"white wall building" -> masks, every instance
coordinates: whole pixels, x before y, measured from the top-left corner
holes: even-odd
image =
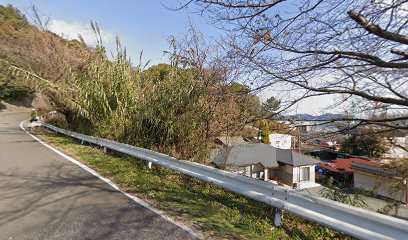
[[[277,148],[284,149],[290,149],[292,146],[292,138],[293,136],[285,134],[280,134],[274,133],[269,135],[270,145]]]
[[[408,200],[408,186],[407,179],[403,179],[393,176],[389,174],[385,174],[382,169],[380,164],[371,162],[370,164],[356,163],[352,164],[353,171],[354,187],[372,191],[377,192],[378,195],[393,199],[401,202],[406,204]]]

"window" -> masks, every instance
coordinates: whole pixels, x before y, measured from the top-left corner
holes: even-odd
[[[300,181],[310,181],[310,167],[302,167],[304,168],[300,168]]]

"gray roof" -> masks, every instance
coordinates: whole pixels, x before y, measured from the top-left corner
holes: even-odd
[[[236,146],[248,143],[240,136],[220,136],[216,138],[224,145],[230,147]]]
[[[312,157],[296,152],[290,150],[282,149],[278,149],[277,154],[277,161],[286,164],[294,166],[314,165],[315,164],[319,163],[319,161]]]
[[[227,165],[242,166],[246,166],[259,163],[268,168],[278,167],[279,166],[276,160],[276,149],[268,145],[262,143],[260,144],[248,144],[242,145],[235,147],[222,147],[215,157],[213,161],[216,165]]]
[[[266,168],[273,168],[279,166],[278,162],[281,163],[296,166],[312,165],[320,162],[313,158],[290,150],[283,149],[279,149],[263,143],[259,143],[257,144],[249,144],[241,145],[234,147],[222,147],[215,156],[213,161],[216,165],[220,165],[247,166],[259,163],[263,165]]]

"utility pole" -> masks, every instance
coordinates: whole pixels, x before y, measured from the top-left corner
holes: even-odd
[[[298,141],[297,146],[298,144],[298,149],[299,153],[301,153],[300,138],[300,131],[299,127],[297,127],[298,139],[297,138]]]

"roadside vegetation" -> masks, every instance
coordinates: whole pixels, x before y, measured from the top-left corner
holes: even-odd
[[[263,129],[263,142],[268,142],[267,133],[271,127],[281,128],[275,121],[265,118],[274,114],[282,102],[272,97],[262,105],[250,86],[241,83],[242,78],[219,51],[192,27],[183,38],[169,40],[170,51],[166,52],[170,63],[150,66],[142,61],[142,55],[137,63],[132,62],[118,38],[116,42],[117,51],[110,56],[102,43],[99,26],[95,23],[90,23],[98,43],[95,47],[88,47],[81,37],[77,40],[66,40],[47,30],[45,25],[34,26],[17,10],[10,6],[0,8],[0,98],[21,95],[21,90],[40,92],[51,101],[50,109],[41,109],[43,113],[54,111],[53,116],[45,118],[49,123],[72,130],[162,152],[178,158],[208,164],[214,138],[221,135],[246,136],[245,125],[252,124]],[[56,136],[48,132],[38,132],[40,137],[74,155],[117,183],[122,189],[142,197],[175,217],[192,223],[209,235],[223,238],[306,239],[347,238],[347,236],[286,213],[283,228],[273,228],[273,208],[268,206],[156,166],[149,172],[142,161],[124,156],[103,154],[97,149],[77,144],[72,140]],[[38,17],[36,23],[42,23]]]
[[[0,68],[1,72],[13,77],[12,81],[16,83],[23,79],[23,75],[12,71],[8,71],[7,65],[12,65],[33,73],[54,83],[61,81],[65,73],[68,69],[79,70],[85,63],[86,57],[92,53],[83,42],[76,40],[67,40],[47,30],[32,25],[23,14],[12,6],[0,6]]]
[[[8,81],[6,75],[5,75],[0,72],[0,101],[5,100],[14,100],[23,99],[32,95],[33,91],[29,88],[11,83]]]
[[[85,45],[79,41],[72,41],[66,40],[49,31],[42,30],[30,24],[26,17],[19,11],[11,6],[0,6],[0,100],[20,100],[30,96],[35,91],[39,93],[46,88],[40,88],[39,85],[44,85],[44,82],[39,83],[39,79],[47,79],[51,83],[57,83],[61,80],[67,69],[80,69],[84,62],[84,58],[91,53]]]
[[[241,135],[245,133],[244,124],[256,121],[262,115],[279,105],[279,101],[272,98],[269,102],[268,109],[260,104],[258,97],[251,93],[248,86],[232,81],[234,77],[234,70],[227,67],[222,60],[201,35],[192,28],[185,37],[169,41],[171,51],[167,52],[170,64],[161,64],[150,67],[142,61],[142,54],[138,63],[133,63],[118,39],[116,41],[116,52],[109,55],[102,43],[99,26],[95,23],[90,23],[98,43],[95,48],[87,47],[85,41],[67,41],[48,31],[43,26],[39,28],[29,24],[25,17],[12,7],[0,7],[0,20],[2,24],[0,32],[5,37],[0,42],[0,60],[3,74],[7,77],[7,81],[17,85],[28,86],[49,98],[52,105],[49,110],[58,112],[58,118],[49,119],[52,123],[77,131],[163,152],[173,156],[198,162],[207,163],[214,138],[221,135]],[[19,39],[11,44],[10,36]],[[49,45],[56,49],[47,49]]]
[[[161,210],[174,219],[202,232],[206,238],[223,239],[350,239],[350,237],[285,212],[282,228],[275,228],[273,224],[274,209],[270,206],[233,193],[164,168],[154,165],[152,171],[148,169],[145,161],[112,152],[105,154],[100,149],[87,145],[81,145],[75,140],[57,135],[45,129],[37,129],[34,133],[43,140],[97,170],[101,175],[109,178],[125,191],[144,199],[156,208]]]
[[[330,177],[324,185],[326,185],[326,187],[321,189],[319,193],[322,196],[329,199],[361,208],[368,208],[368,206],[364,199],[360,194],[360,192],[355,192],[354,194],[350,194],[350,193],[345,191],[341,188],[339,188],[333,185],[334,181],[333,177]]]
[[[360,156],[365,156],[375,158],[381,157],[385,153],[388,151],[388,147],[385,141],[385,137],[383,136],[373,135],[368,132],[370,131],[363,131],[360,133],[352,134],[346,138],[342,144],[342,151],[353,155]]]

